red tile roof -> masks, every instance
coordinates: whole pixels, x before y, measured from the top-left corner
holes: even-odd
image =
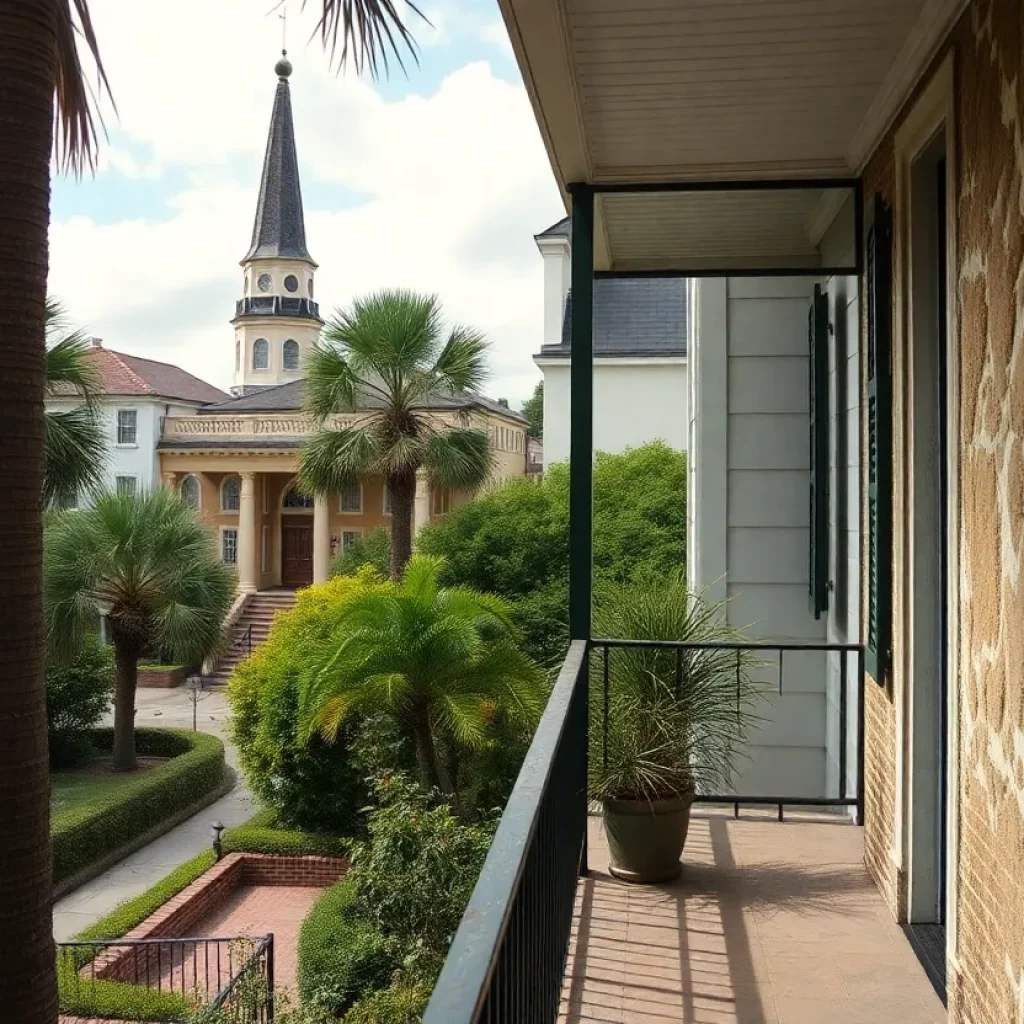
[[[89,354],[97,363],[102,382],[101,389],[104,394],[168,398],[203,404],[221,402],[231,398],[228,394],[174,365],[114,351],[98,345],[89,350]],[[69,387],[59,387],[52,392],[57,395],[70,395],[76,393]]]

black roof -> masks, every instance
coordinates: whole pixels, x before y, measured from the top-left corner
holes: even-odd
[[[201,414],[260,412],[297,411],[303,408],[304,379],[270,387],[224,402],[203,406],[197,411]],[[496,401],[482,396],[463,397],[438,396],[431,397],[425,408],[435,409],[480,408],[526,422],[524,417]],[[363,409],[381,408],[383,402],[375,396],[369,394],[359,406]]]
[[[535,236],[535,238],[554,237],[558,237],[571,238],[571,218],[566,216]]]
[[[645,278],[597,278],[594,282],[594,353],[604,357],[685,356],[687,352],[687,293],[686,280],[682,278]],[[561,344],[541,347],[540,356],[569,357],[572,315],[572,292],[566,299]]]
[[[303,211],[288,77],[292,66],[285,60],[278,63],[276,68],[279,78],[275,96],[250,249],[244,259],[264,257],[311,259],[306,246]]]

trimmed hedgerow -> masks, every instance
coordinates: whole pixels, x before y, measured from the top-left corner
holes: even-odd
[[[221,785],[225,774],[224,747],[220,740],[207,734],[165,729],[136,729],[136,745],[138,754],[171,758],[168,762],[144,773],[112,793],[73,807],[55,817],[52,825],[53,873],[55,883],[64,880],[189,806]],[[92,732],[93,745],[99,750],[112,749],[112,729],[99,729]]]
[[[277,814],[270,808],[259,812],[243,824],[225,831],[222,836],[222,847],[225,854],[235,852],[261,853],[288,856],[316,855],[323,856],[344,856],[348,854],[349,840],[328,834],[276,828]]]
[[[61,959],[58,965],[59,1008],[61,1012],[85,1018],[98,1018],[110,1020],[158,1022],[172,1022],[184,1020],[192,1010],[188,1000],[179,993],[155,990],[121,982],[85,980],[78,976],[76,964],[70,959]]]
[[[299,992],[303,1003],[311,1003],[336,1015],[343,1013],[364,995],[388,985],[402,958],[401,947],[395,940],[385,937],[375,925],[354,913],[358,894],[352,879],[343,879],[319,896],[302,925],[298,945],[298,976]]]

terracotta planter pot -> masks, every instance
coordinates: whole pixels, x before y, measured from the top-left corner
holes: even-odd
[[[652,801],[606,799],[603,803],[603,818],[611,856],[610,872],[616,877],[630,882],[651,884],[668,881],[678,876],[681,869],[680,859],[688,830],[694,794],[692,790],[676,798]]]

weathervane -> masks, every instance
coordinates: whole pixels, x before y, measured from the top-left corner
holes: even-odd
[[[281,12],[278,16],[282,22],[282,52],[287,53],[287,8],[285,0],[282,0],[281,6]]]

